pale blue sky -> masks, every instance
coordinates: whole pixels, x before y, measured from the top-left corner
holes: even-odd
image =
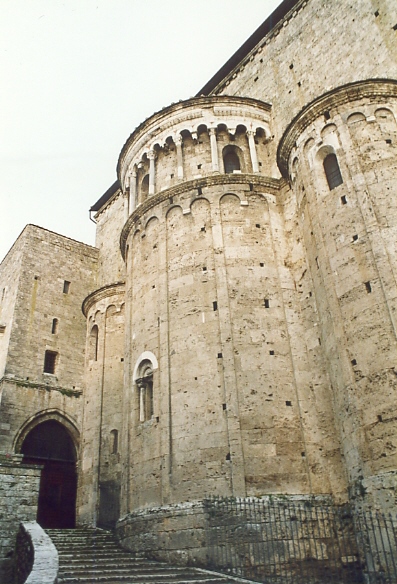
[[[0,95],[0,214],[1,220],[0,259],[4,256],[25,225],[32,223],[94,245],[94,225],[88,220],[88,209],[116,179],[116,164],[121,147],[135,127],[155,111],[172,102],[194,96],[200,89],[278,5],[280,0],[26,0],[0,0],[0,69],[2,84]]]

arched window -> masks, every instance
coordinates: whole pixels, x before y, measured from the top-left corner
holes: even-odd
[[[140,375],[136,380],[136,384],[138,389],[139,411],[139,421],[144,422],[151,419],[154,413],[153,406],[153,368],[152,363],[148,360],[144,360],[140,365],[138,374]]]
[[[89,340],[89,359],[92,360],[97,361],[98,353],[98,338],[99,330],[97,325],[94,325],[91,330]]]
[[[225,173],[232,173],[236,171],[240,171],[241,167],[240,160],[235,147],[231,146],[226,146],[223,151],[223,157],[224,167]]]
[[[141,183],[141,189],[140,198],[141,202],[142,202],[147,199],[149,191],[149,174],[146,174],[143,179]]]
[[[332,190],[338,186],[343,183],[343,181],[340,170],[337,158],[334,153],[330,153],[324,158],[323,163],[324,169],[328,184],[330,190]]]

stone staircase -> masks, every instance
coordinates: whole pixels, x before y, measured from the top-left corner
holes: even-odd
[[[161,562],[152,561],[123,550],[118,544],[112,533],[101,529],[85,528],[59,530],[55,529],[46,529],[47,533],[51,538],[58,551],[59,557],[59,563],[58,584],[92,584],[103,582],[109,584],[114,584],[123,582],[129,584],[225,584],[235,582],[247,582],[247,581],[204,570],[187,567],[174,566]]]

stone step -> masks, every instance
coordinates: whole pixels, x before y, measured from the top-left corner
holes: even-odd
[[[135,554],[121,548],[113,534],[104,530],[84,529],[67,530],[46,530],[58,550],[59,558],[58,584],[93,584],[97,583],[115,584],[119,583],[130,584],[227,584],[237,581],[224,575],[193,568],[180,566],[172,566],[164,562],[158,562],[147,559],[141,554]]]
[[[166,567],[169,565],[164,562],[154,562],[144,558],[138,560],[127,556],[122,558],[111,556],[102,557],[102,556],[89,557],[85,556],[77,557],[72,554],[68,557],[62,554],[60,560],[63,564],[67,565],[84,563],[112,565],[120,566],[122,564],[130,564],[140,568],[153,566]]]
[[[103,577],[78,578],[74,577],[70,578],[63,578],[58,580],[59,584],[93,584],[96,582],[104,582],[107,584],[117,584],[121,582],[132,584],[163,584],[165,583],[170,584],[235,584],[235,580],[230,580],[226,578],[211,577],[207,578],[202,576],[200,577],[178,578],[174,578],[170,580],[156,579],[148,580],[146,576],[139,579],[132,579],[128,576],[114,577],[103,576]]]
[[[74,567],[60,568],[59,573],[62,577],[66,576],[68,577],[73,575],[78,576],[83,575],[87,576],[92,574],[94,575],[99,574],[106,575],[117,574],[118,576],[123,575],[129,575],[133,576],[138,575],[143,575],[149,578],[154,577],[167,577],[171,574],[176,575],[182,574],[187,576],[192,574],[191,570],[180,567],[158,567],[153,565],[146,568],[137,567],[135,568],[130,566],[126,567],[103,567],[92,566]]]

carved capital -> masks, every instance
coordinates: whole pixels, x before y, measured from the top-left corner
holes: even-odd
[[[156,154],[154,150],[152,149],[148,151],[147,156],[149,160],[154,160],[156,158]]]

